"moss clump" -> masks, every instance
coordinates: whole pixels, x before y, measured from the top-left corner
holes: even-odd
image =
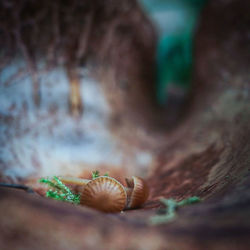
[[[65,185],[60,181],[58,177],[54,176],[53,178],[42,178],[38,181],[41,183],[47,184],[50,188],[46,193],[46,197],[48,197],[56,200],[69,202],[75,204],[79,204],[80,202],[80,196],[81,195],[72,193],[72,191]]]
[[[187,205],[189,205],[200,202],[201,200],[199,197],[195,196],[191,197],[190,197],[179,202],[178,202],[173,199],[161,199],[161,202],[166,206],[165,209],[164,214],[160,215],[157,215],[150,218],[150,224],[156,225],[159,224],[167,223],[172,221],[176,218],[177,214],[176,212],[178,208]]]

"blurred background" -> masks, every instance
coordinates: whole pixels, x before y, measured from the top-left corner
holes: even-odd
[[[147,0],[139,0],[143,8],[152,21],[156,29],[158,38],[157,42],[156,57],[157,76],[156,89],[157,101],[162,105],[167,105],[174,101],[180,100],[181,101],[187,97],[190,91],[192,83],[193,59],[194,36],[198,25],[201,12],[207,0],[159,0],[155,1]]]
[[[55,3],[35,3],[28,0],[18,2],[12,1],[0,1],[0,8],[2,19],[0,30],[1,35],[0,108],[1,123],[0,130],[0,170],[3,179],[18,181],[29,178],[52,175],[73,175],[82,176],[89,175],[90,170],[101,169],[105,171],[113,171],[113,175],[127,175],[136,174],[146,177],[150,167],[154,166],[159,149],[165,142],[167,127],[178,120],[183,109],[186,105],[192,89],[193,53],[194,36],[205,0],[156,0],[141,0],[137,3],[133,1],[124,1],[123,6],[107,5],[98,2],[94,5],[89,1],[82,1]],[[128,23],[127,16],[130,11],[133,19]],[[92,28],[100,26],[100,30],[95,32]]]

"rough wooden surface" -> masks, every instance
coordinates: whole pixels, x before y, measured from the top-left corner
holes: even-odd
[[[11,191],[1,188],[0,193],[0,249],[7,249],[170,249],[223,249],[227,250],[249,249],[250,241],[250,152],[250,77],[249,73],[250,45],[249,31],[250,23],[250,5],[247,1],[231,0],[225,1],[219,0],[210,2],[204,11],[196,40],[196,61],[195,74],[196,90],[193,94],[194,100],[189,109],[186,119],[177,128],[166,134],[166,142],[161,144],[157,164],[152,168],[148,183],[151,188],[151,197],[143,209],[125,212],[117,215],[103,214],[90,209],[57,202],[19,191]],[[159,197],[182,199],[192,195],[197,195],[204,199],[200,204],[184,207],[179,210],[177,219],[170,223],[157,226],[148,225],[149,219],[160,205],[158,201]]]

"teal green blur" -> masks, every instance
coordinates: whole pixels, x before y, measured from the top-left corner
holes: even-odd
[[[199,19],[200,13],[207,0],[141,0],[139,1],[146,12],[153,22],[158,33],[158,38],[156,54],[156,70],[157,74],[156,85],[156,95],[158,103],[162,105],[166,104],[168,98],[170,94],[169,89],[174,89],[176,93],[184,93],[184,96],[188,94],[192,86],[193,52],[194,35]]]

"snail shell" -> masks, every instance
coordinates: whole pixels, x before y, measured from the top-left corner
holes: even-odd
[[[84,189],[86,185],[90,180],[74,177],[64,176],[60,176],[58,177],[62,182],[62,183],[68,186],[73,191],[78,194],[81,194]]]
[[[148,198],[149,194],[149,189],[146,183],[142,178],[134,176],[133,175],[131,179],[126,178],[127,186],[128,186],[127,191],[128,197],[127,204],[126,208],[129,209],[140,207]]]
[[[83,185],[83,186],[87,184],[90,180],[80,178],[67,176],[59,176],[58,178],[65,184],[69,184],[73,185],[71,184],[78,185]]]
[[[88,182],[85,186],[82,193],[80,203],[81,205],[85,205],[98,210],[109,213],[113,213],[122,211],[125,207],[127,202],[127,195],[125,189],[122,184],[113,178],[105,176],[101,176],[94,179]]]

